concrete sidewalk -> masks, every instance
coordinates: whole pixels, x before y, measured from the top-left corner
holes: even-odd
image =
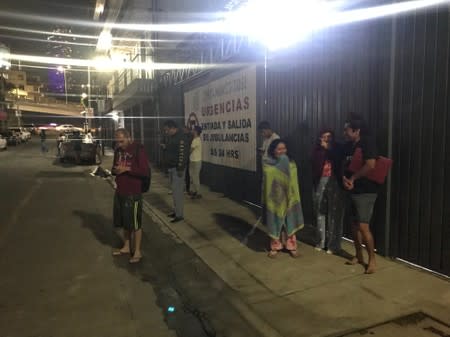
[[[166,215],[172,212],[172,197],[168,192],[168,179],[159,171],[153,170],[151,191],[145,195],[144,210],[160,221],[171,232],[193,249],[198,256],[234,290],[236,296],[230,299],[242,316],[259,331],[261,336],[344,336],[356,331],[385,323],[407,315],[422,312],[450,326],[450,283],[446,280],[388,259],[378,257],[378,269],[376,274],[366,275],[362,266],[346,266],[344,258],[315,251],[313,247],[301,243],[299,247],[301,258],[293,259],[288,254],[281,254],[275,259],[267,258],[268,237],[264,233],[256,214],[244,205],[233,201],[217,193],[210,192],[203,186],[202,199],[192,200],[185,196],[185,221],[171,225]],[[434,336],[429,334],[422,334],[423,330],[413,330],[407,336]],[[344,243],[343,247],[349,253],[354,252],[350,244]]]
[[[276,336],[319,336],[340,335],[359,329],[366,328],[416,312],[423,312],[450,325],[450,283],[428,273],[379,257],[377,274],[365,276],[363,266],[347,266],[343,258],[315,251],[313,247],[303,244],[298,248],[303,257],[295,260],[285,253],[273,260],[266,257],[267,237],[259,228],[257,217],[250,209],[219,194],[203,190],[203,199],[193,200],[186,197],[184,223],[170,224],[166,215],[171,212],[172,198],[168,193],[168,180],[160,172],[153,170],[151,191],[146,197],[148,208],[172,231],[192,248],[239,296],[245,304],[244,310],[251,310],[250,320],[261,328],[261,334]],[[344,244],[345,251],[352,252],[350,244]]]

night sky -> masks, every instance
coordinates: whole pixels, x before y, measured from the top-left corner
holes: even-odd
[[[15,0],[0,0],[0,26],[4,26],[29,29],[35,29],[48,31],[55,28],[55,24],[49,20],[42,22],[35,21],[28,18],[10,18],[9,12],[24,14],[29,14],[39,16],[47,16],[57,18],[66,18],[92,21],[92,17],[95,4],[95,0],[77,0],[79,1],[67,0],[48,1],[40,0],[29,0],[25,1]],[[46,36],[41,34],[32,34],[21,32],[14,32],[0,27],[0,41],[10,47],[12,53],[19,53],[39,55],[45,55],[47,45],[43,42],[39,42],[16,39],[13,37],[18,36],[23,38],[46,39]],[[72,32],[76,34],[95,34],[95,30],[93,31],[82,26],[72,26]],[[85,40],[82,42],[93,42]]]
[[[59,19],[67,19],[76,20],[80,22],[93,22],[93,13],[96,0],[55,0],[51,1],[39,0],[28,0],[24,1],[16,0],[0,0],[0,42],[5,44],[11,49],[11,53],[44,56],[50,51],[49,46],[55,46],[47,42],[48,35],[25,32],[16,32],[7,28],[8,27],[31,30],[51,31],[61,25],[55,23],[54,20]],[[90,58],[96,47],[91,47],[71,45],[72,51],[72,58]],[[86,27],[86,25],[68,25],[64,27],[71,28],[73,34],[94,35],[99,35],[100,28]],[[31,75],[36,75],[40,77],[42,81],[47,82],[51,85],[55,84],[50,78],[54,77],[51,70],[28,68],[23,68]],[[70,77],[76,83],[86,83],[85,74],[73,71]],[[83,43],[96,44],[96,40],[79,39],[71,42],[79,42]],[[49,17],[42,21],[28,17],[22,17],[22,15],[32,15],[37,18]],[[43,41],[34,41],[28,39],[38,39]],[[13,66],[16,62],[12,60]],[[23,66],[27,64],[22,63]]]

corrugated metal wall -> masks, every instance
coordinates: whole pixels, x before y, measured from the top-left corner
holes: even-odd
[[[389,117],[393,115],[393,132],[392,145],[394,164],[392,172],[392,189],[389,198],[385,186],[377,202],[373,226],[378,252],[387,253],[386,243],[390,246],[389,255],[402,258],[450,276],[450,179],[443,169],[450,167],[450,136],[449,105],[447,101],[450,71],[448,64],[450,54],[449,13],[447,8],[397,19],[394,31],[391,19],[372,21],[329,30],[318,34],[301,45],[297,50],[269,56],[265,81],[262,67],[258,74],[259,95],[258,120],[268,120],[282,137],[287,139],[291,155],[299,165],[302,200],[307,223],[312,223],[311,177],[309,155],[318,130],[325,126],[333,128],[338,136],[342,135],[343,123],[350,112],[358,112],[366,118],[377,140],[379,152],[387,156],[389,149]],[[259,201],[259,175],[233,169],[206,164],[203,171],[203,182],[237,200]],[[170,110],[172,114],[183,116],[182,92],[209,82],[226,73],[210,72],[180,88],[164,89],[160,96],[160,111],[165,114]],[[386,200],[390,200],[391,215],[386,217]],[[395,69],[394,76],[390,82],[391,69]],[[394,108],[390,111],[391,102]]]
[[[450,275],[450,178],[448,174],[450,166],[450,129],[448,95],[449,91],[450,23],[448,10],[442,9],[398,19],[396,37],[396,66],[394,132],[394,158],[396,162],[393,174],[392,207],[392,254],[431,269]]]
[[[161,167],[163,164],[163,151],[161,151],[160,144],[164,142],[164,137],[162,128],[165,121],[171,119],[175,120],[181,126],[184,122],[183,99],[182,87],[176,85],[175,87],[163,88],[159,90],[154,100],[150,100],[144,103],[144,122],[145,146],[150,158],[151,162]]]
[[[269,56],[267,71],[267,106],[259,118],[270,121],[276,131],[287,140],[291,155],[299,165],[302,199],[306,222],[312,224],[312,182],[309,158],[313,144],[320,129],[326,127],[334,129],[338,138],[342,135],[344,122],[351,112],[360,113],[367,119],[376,137],[380,153],[387,155],[387,128],[390,39],[390,26],[383,22],[349,26],[324,32],[313,37],[309,42],[302,44],[302,48],[281,56]],[[374,229],[378,249],[382,251],[384,247],[385,193],[381,193],[378,203]],[[347,224],[345,234],[349,237],[350,229]]]

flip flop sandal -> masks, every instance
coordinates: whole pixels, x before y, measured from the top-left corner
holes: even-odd
[[[269,250],[268,257],[273,259],[276,258],[276,257],[278,253],[278,251],[271,250],[270,252]]]
[[[120,250],[116,250],[114,251],[113,251],[112,255],[114,256],[118,256],[130,254],[130,252],[125,252]]]
[[[140,257],[132,257],[129,261],[130,264],[135,264],[140,262],[142,258],[142,256]]]
[[[300,257],[300,255],[297,250],[290,250],[289,253],[292,258],[296,258]]]

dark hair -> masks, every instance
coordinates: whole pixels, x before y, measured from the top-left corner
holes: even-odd
[[[369,134],[368,133],[368,128],[366,123],[362,117],[358,114],[354,113],[350,113],[350,117],[345,121],[346,127],[348,127],[355,131],[359,129],[361,134],[361,136]]]
[[[330,128],[323,128],[319,131],[318,136],[319,138],[326,133],[330,133],[333,139],[335,136],[334,131]]]
[[[131,138],[131,136],[128,130],[124,128],[120,128],[115,131],[115,134],[121,134],[125,137],[127,138]]]
[[[177,128],[177,126],[176,122],[172,120],[167,120],[169,121],[164,122],[163,127],[172,128]]]
[[[275,159],[275,150],[280,143],[282,143],[286,145],[286,149],[287,147],[287,142],[281,139],[276,139],[272,141],[269,146],[268,151],[267,151],[269,156]]]
[[[258,128],[260,130],[271,130],[271,127],[269,122],[267,121],[263,121],[259,123]]]
[[[197,132],[198,135],[201,135],[202,131],[202,128],[200,126],[196,125],[197,126],[194,126],[193,130]]]

